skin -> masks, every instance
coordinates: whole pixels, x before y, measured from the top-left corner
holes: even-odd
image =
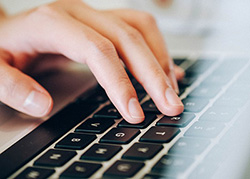
[[[7,17],[2,13],[0,21],[0,100],[4,103],[21,112],[37,117],[46,116],[51,110],[53,105],[53,101],[49,93],[37,82],[23,72],[35,59],[44,54],[62,55],[77,62],[87,64],[94,75],[122,116],[130,123],[138,123],[144,121],[144,115],[138,101],[136,93],[124,69],[123,64],[124,63],[137,80],[142,84],[157,106],[163,114],[171,116],[180,114],[183,110],[183,105],[176,93],[178,93],[177,79],[181,79],[184,74],[183,70],[175,66],[167,51],[162,35],[157,27],[155,19],[149,13],[126,9],[104,11],[96,10],[86,5],[80,0],[60,0],[53,3],[39,7],[12,17]]]

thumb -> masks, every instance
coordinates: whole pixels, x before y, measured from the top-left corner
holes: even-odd
[[[0,101],[13,108],[19,111],[35,117],[41,117],[47,115],[51,111],[53,104],[52,98],[46,90],[32,78],[13,67],[3,60],[0,59]]]

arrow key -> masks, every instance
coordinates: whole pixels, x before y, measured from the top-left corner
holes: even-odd
[[[114,121],[109,119],[103,118],[90,118],[88,119],[78,127],[76,128],[75,132],[80,132],[95,133],[99,134],[104,132],[110,127],[114,124]]]

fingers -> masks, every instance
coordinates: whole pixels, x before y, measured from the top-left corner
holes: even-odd
[[[155,102],[160,111],[165,114],[170,115],[177,115],[183,111],[183,104],[175,93],[170,84],[168,78],[157,61],[154,55],[151,51],[140,32],[122,21],[112,16],[106,16],[90,9],[86,9],[79,5],[71,7],[70,12],[73,16],[94,29],[102,35],[108,38],[115,46],[119,54],[128,68],[131,72],[144,87],[145,89]]]
[[[169,78],[163,70],[156,59],[152,49],[148,45],[142,33],[137,29],[120,19],[114,16],[96,11],[84,5],[80,0],[75,0],[69,6],[69,3],[73,1],[61,0],[50,5],[41,7],[27,14],[27,17],[23,17],[19,18],[19,27],[13,24],[3,30],[4,34],[12,34],[12,38],[7,41],[4,41],[5,36],[0,36],[6,44],[0,43],[0,47],[4,45],[7,49],[11,49],[16,58],[24,51],[26,56],[33,56],[39,53],[46,53],[61,54],[69,58],[78,62],[87,64],[97,79],[121,114],[128,122],[135,123],[143,122],[144,115],[137,98],[136,93],[124,69],[119,56],[139,82],[141,83],[152,98],[161,112],[167,115],[177,115],[183,111],[183,105],[171,86]],[[35,82],[35,81],[13,68],[7,65],[2,70],[7,70],[6,74],[10,74],[10,85],[7,80],[2,86],[13,86],[14,91],[9,93],[13,96],[17,95],[19,101],[15,102],[11,101],[4,97],[4,93],[8,91],[4,87],[0,96],[1,100],[19,110],[32,114],[31,107],[27,108],[26,106],[35,106],[35,100],[41,100],[39,109],[45,109],[44,105],[52,106],[50,100],[41,101],[50,95]],[[47,110],[39,113],[33,111],[36,116],[43,115]],[[17,88],[20,88],[23,95],[18,96]],[[15,35],[15,28],[19,28],[19,33]],[[16,83],[14,79],[19,79],[21,83]],[[20,46],[18,42],[22,42],[23,46]],[[168,74],[173,79],[172,75]],[[170,61],[168,65],[171,66]]]
[[[149,13],[132,10],[127,10],[123,9],[125,10],[114,10],[110,12],[114,13],[140,32],[145,40],[147,44],[160,64],[163,69],[168,76],[170,80],[171,84],[173,88],[176,92],[178,94],[179,92],[175,72],[172,58],[170,57],[166,49],[167,49],[162,35],[158,28],[155,20],[153,16]]]
[[[144,119],[144,115],[142,110],[138,101],[137,95],[130,81],[118,56],[115,48],[112,42],[84,24],[65,14],[50,7],[47,7],[40,10],[32,19],[42,16],[44,21],[38,33],[44,38],[42,39],[35,35],[31,37],[33,46],[36,51],[62,54],[67,57],[80,63],[86,63],[95,76],[97,80],[106,91],[113,104],[117,107],[124,119],[131,123],[141,123]],[[55,18],[58,23],[53,23]],[[53,30],[57,28],[57,32]]]
[[[43,88],[33,79],[14,68],[4,61],[0,59],[0,101],[12,107],[17,110],[35,117],[42,117],[46,115],[51,111],[53,104],[52,99],[48,92]]]
[[[180,67],[176,65],[174,65],[174,72],[176,76],[176,78],[178,81],[182,79],[185,75],[185,71]]]

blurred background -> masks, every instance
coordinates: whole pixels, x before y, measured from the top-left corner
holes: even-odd
[[[221,51],[226,52],[231,51],[243,53],[248,53],[250,46],[250,23],[249,19],[250,15],[250,0],[244,0],[235,1],[231,0],[184,0],[186,1],[178,0],[107,0],[103,1],[97,0],[85,0],[83,1],[98,9],[125,8],[132,8],[147,11],[153,14],[156,18],[159,26],[167,42],[170,51],[174,51],[178,50],[183,51],[197,50],[208,51]],[[54,0],[0,0],[0,4],[4,7],[9,14],[15,14],[42,4],[46,4]]]

